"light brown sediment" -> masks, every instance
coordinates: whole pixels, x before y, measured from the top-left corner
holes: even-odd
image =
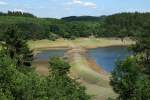
[[[91,49],[101,47],[116,46],[127,46],[135,43],[135,42],[128,38],[125,38],[123,42],[121,39],[117,38],[78,38],[74,40],[59,39],[55,41],[45,40],[29,41],[28,42],[29,48],[34,51],[52,50],[63,49],[68,49],[72,46],[70,46],[71,43],[78,46],[82,47],[86,49]]]
[[[48,61],[33,61],[33,63],[32,64],[35,69],[38,73],[39,75],[43,75],[47,76],[49,73],[48,66],[49,68]]]
[[[87,50],[83,47],[76,45],[72,43],[70,45],[70,49],[67,51],[66,56],[68,58],[69,62],[72,67],[71,68],[71,75],[76,78],[80,80],[78,81],[81,82],[87,88],[87,92],[92,95],[95,95],[95,99],[94,97],[93,100],[106,100],[109,96],[113,98],[114,97],[116,97],[116,95],[113,90],[111,86],[109,84],[109,79],[110,75],[106,72],[99,66],[97,65],[95,61],[91,59],[86,56],[86,52]]]

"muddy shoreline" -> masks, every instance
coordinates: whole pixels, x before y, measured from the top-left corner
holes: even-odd
[[[66,46],[63,47],[59,46],[61,47],[57,46],[59,47],[44,47],[40,48],[32,49],[34,52],[37,51],[39,52],[51,50],[67,50],[72,49],[68,46],[64,47]],[[99,46],[95,46],[83,47],[84,48],[87,50],[99,48],[109,47],[113,47],[126,46],[130,46],[127,44],[123,44],[125,45],[109,45]]]
[[[76,52],[78,53],[87,60],[88,64],[91,65],[91,69],[99,73],[101,73],[110,74],[110,73],[105,71],[101,66],[97,64],[95,60],[89,57],[88,56],[87,54],[88,50],[99,48],[108,47],[112,47],[116,46],[114,47],[121,46],[130,46],[128,45],[113,45],[107,46],[109,45],[105,46],[99,46],[95,47],[97,46],[93,47],[89,47],[85,48],[83,47],[78,51]],[[66,53],[64,55],[65,59],[67,56],[67,59],[72,59],[71,58],[70,56],[70,58],[66,55],[69,55],[67,54],[68,52],[73,53],[75,52],[69,52],[72,51],[73,48],[67,47],[49,47],[47,48],[39,48],[35,50],[34,51],[34,56],[37,56],[35,55],[44,51],[55,50],[66,50]],[[46,63],[47,62],[48,64],[48,60],[46,61],[42,61],[41,63],[43,64],[43,62]],[[34,62],[39,63],[40,61],[39,62],[35,61],[33,62],[36,63]]]
[[[117,44],[109,44],[111,43],[100,45],[96,45],[92,46],[92,45],[87,46],[79,45],[73,42],[69,42],[67,46],[62,46],[56,45],[58,46],[51,46],[53,45],[47,46],[37,47],[31,50],[34,50],[34,55],[43,51],[54,50],[66,50],[66,52],[64,55],[67,59],[71,66],[72,66],[70,72],[71,77],[72,77],[79,80],[83,85],[87,87],[87,92],[91,95],[95,95],[97,99],[98,98],[107,98],[108,95],[114,97],[116,97],[116,95],[113,90],[109,83],[110,79],[110,73],[106,72],[101,66],[97,65],[96,61],[93,59],[88,57],[87,55],[87,51],[91,49],[94,49],[103,47],[120,46],[129,46],[130,44],[119,43]],[[35,66],[35,70],[41,75],[45,75],[47,76],[49,72],[48,69],[49,66],[48,61],[37,61],[33,62],[33,66]],[[107,93],[106,95],[104,92],[105,90]],[[96,90],[93,90],[94,89]]]

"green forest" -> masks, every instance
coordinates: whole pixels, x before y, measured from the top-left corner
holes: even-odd
[[[50,68],[49,69],[49,75],[47,76],[41,76],[36,73],[33,67],[31,67],[32,59],[33,61],[33,56],[32,51],[30,51],[25,40],[19,30],[18,32],[16,27],[12,26],[12,27],[8,28],[3,38],[4,38],[3,42],[0,42],[1,44],[0,57],[0,100],[89,100],[91,97],[85,93],[85,87],[81,86],[76,80],[69,77],[68,75],[70,70],[70,66],[67,61],[57,57],[50,59],[49,64]]]
[[[14,12],[8,11],[8,13],[0,13],[0,33],[2,33],[6,30],[8,26],[13,24],[18,27],[19,30],[22,31],[24,38],[29,39],[52,39],[58,38],[60,37],[73,39],[77,37],[87,37],[91,36],[100,37],[130,37],[142,35],[148,35],[150,26],[149,27],[150,19],[150,13],[137,13],[139,12],[131,13],[122,13],[106,16],[95,17],[89,16],[81,16],[77,17],[75,16],[67,17],[59,19],[49,18],[39,18],[29,13]]]
[[[150,100],[150,13],[120,13],[112,15],[106,16],[95,17],[89,16],[82,16],[78,17],[74,16],[62,18],[63,19],[43,18],[39,18],[29,13],[13,12],[9,11],[8,13],[0,13],[0,100],[92,100],[92,96],[86,93],[86,88],[79,83],[76,79],[72,79],[69,75],[70,71],[70,67],[69,63],[64,59],[56,57],[49,59],[49,76],[42,76],[38,75],[34,69],[31,64],[33,60],[33,52],[28,48],[27,41],[30,40],[36,40],[45,39],[54,40],[60,38],[74,39],[78,37],[88,37],[92,36],[99,37],[117,37],[122,39],[126,37],[129,37],[135,41],[136,43],[129,47],[129,50],[133,52],[132,56],[122,60],[116,62],[116,67],[111,74],[111,78],[110,83],[114,90],[119,96],[115,100]],[[112,100],[114,99],[109,98],[108,100]]]

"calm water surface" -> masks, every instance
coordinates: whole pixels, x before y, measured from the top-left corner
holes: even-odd
[[[119,59],[124,59],[132,53],[130,53],[128,52],[127,47],[118,46],[115,46],[111,47],[106,47],[93,49],[88,51],[88,56],[96,61],[97,64],[102,67],[105,71],[110,72],[114,69],[115,65],[115,63],[118,59],[121,60]]]
[[[116,63],[117,59],[124,59],[131,54],[127,51],[127,47],[118,46],[114,46],[112,47],[104,47],[100,48],[92,49],[87,52],[88,57],[89,57],[95,60],[98,65],[102,67],[105,71],[110,72],[114,69],[115,61]],[[50,60],[49,59],[50,57],[57,56],[61,57],[65,55],[63,54],[67,51],[65,50],[50,50],[48,51],[44,51],[40,53],[35,56],[35,60],[40,61]]]
[[[66,50],[48,50],[46,51],[42,51],[42,52],[37,54],[34,59],[37,61],[44,61],[47,60],[45,61],[50,60],[48,59],[55,56],[59,57],[63,57]]]

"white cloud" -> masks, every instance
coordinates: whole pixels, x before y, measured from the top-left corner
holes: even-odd
[[[83,4],[83,1],[79,0],[73,0],[71,1],[75,4]]]
[[[91,2],[84,1],[80,0],[71,0],[73,1],[66,3],[69,5],[79,5],[85,7],[92,8],[96,8],[97,5],[95,3]]]
[[[0,1],[0,5],[7,5],[9,3],[2,1]]]
[[[91,2],[86,2],[85,1],[84,6],[92,8],[96,8],[96,4]]]

